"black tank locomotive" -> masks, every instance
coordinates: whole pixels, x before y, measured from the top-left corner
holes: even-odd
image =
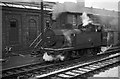
[[[46,29],[45,33],[43,34],[45,35],[44,38],[44,45],[43,50],[45,51],[43,57],[44,60],[46,61],[59,60],[63,60],[71,57],[75,57],[85,55],[91,54],[89,55],[96,55],[99,51],[100,53],[101,47],[102,46],[106,46],[107,42],[107,33],[102,29],[102,25],[98,24],[89,23],[88,25],[84,27],[85,26],[80,25],[79,24],[78,29],[52,29],[50,28]]]

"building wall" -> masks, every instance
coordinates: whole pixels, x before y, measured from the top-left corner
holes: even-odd
[[[56,20],[52,22],[52,28],[55,29],[63,29],[65,24],[67,23],[67,14],[66,13],[63,13],[59,14],[59,15],[56,19]]]
[[[119,45],[120,43],[120,12],[118,14],[119,18],[118,16],[118,35]],[[119,1],[119,7],[120,5],[120,3]],[[119,12],[120,11],[120,7],[119,8]]]
[[[28,9],[23,9],[11,7],[3,7],[2,10],[3,15],[2,22],[3,23],[2,26],[3,28],[2,29],[3,33],[2,31],[2,35],[3,51],[7,45],[8,46],[13,47],[13,50],[23,50],[27,48],[40,33],[41,32],[40,19],[41,15],[40,17],[40,11],[36,10]],[[48,18],[49,16],[47,17],[46,15],[45,18]]]
[[[78,25],[82,24],[82,22],[81,13],[77,14],[79,13],[71,13],[73,14],[68,13],[67,18],[68,23],[72,24],[74,26],[72,27],[76,29],[77,27],[78,29]]]

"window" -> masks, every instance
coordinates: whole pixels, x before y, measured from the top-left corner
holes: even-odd
[[[29,22],[29,41],[32,42],[37,36],[37,24],[35,20],[34,19],[30,19]]]
[[[16,27],[17,25],[17,24],[16,20],[11,20],[10,23],[10,27]]]
[[[10,44],[17,44],[19,41],[19,34],[18,21],[15,19],[11,19],[9,22],[10,26],[9,24],[9,40]]]
[[[73,15],[73,26],[76,26],[77,24],[77,15]]]

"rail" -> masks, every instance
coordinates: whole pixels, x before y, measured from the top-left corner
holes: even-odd
[[[116,63],[120,62],[118,59],[120,56],[117,52],[117,54],[112,55],[114,56],[111,55],[110,57],[106,57],[101,59],[90,61],[92,62],[87,62],[82,64],[80,63],[81,64],[76,64],[72,66],[68,66],[64,67],[66,66],[62,67],[62,65],[60,69],[59,68],[55,69],[55,65],[52,71],[52,68],[51,71],[47,71],[46,73],[34,75],[36,76],[33,78],[38,79],[42,79],[40,78],[44,79],[48,79],[49,76],[49,79],[54,79],[52,78],[57,79],[71,79],[75,78],[76,79],[75,77],[80,76],[79,78],[83,76],[85,76],[83,75],[91,72],[92,72],[96,70],[101,69],[104,67],[115,64]],[[77,73],[78,72],[80,73]]]
[[[47,79],[46,77],[50,77],[48,79],[50,79],[51,76],[53,76],[58,73],[58,75],[56,75],[57,76],[59,76],[63,73],[61,72],[65,73],[64,72],[66,73],[67,71],[65,70],[70,70],[76,68],[80,67],[78,68],[80,68],[86,65],[93,63],[97,63],[98,60],[99,62],[102,61],[109,59],[114,58],[115,55],[116,57],[119,56],[115,53],[118,53],[120,50],[116,50],[115,48],[116,51],[107,52],[97,56],[96,58],[97,58],[96,60],[92,61],[93,60],[86,62],[87,60],[82,63],[81,62],[82,59],[77,59],[72,61],[73,60],[71,60],[74,64],[69,64],[72,63],[67,61],[59,63],[53,63],[55,64],[51,63],[48,63],[50,64],[43,62],[39,62],[35,63],[22,66],[11,68],[3,70],[1,71],[3,72],[2,75],[2,79],[23,79],[21,78],[26,79],[24,78],[29,79],[35,79],[42,78]],[[91,57],[88,57],[88,59],[90,58],[91,60]],[[105,56],[103,57],[101,58],[101,56]],[[117,58],[114,59],[118,59],[116,61],[119,59]],[[75,64],[76,62],[78,64]],[[53,78],[56,79],[58,78]],[[93,58],[95,58],[94,56]],[[99,56],[100,58],[98,58]],[[91,66],[90,64],[89,66]]]
[[[31,47],[41,35],[43,33],[40,33],[35,40],[31,43],[29,47]]]
[[[36,45],[34,48],[35,48],[39,45],[42,40],[42,38]]]
[[[35,48],[39,45],[42,40],[42,39],[35,45],[34,49]],[[45,27],[44,32],[46,29]],[[42,34],[41,32],[41,34],[40,37]]]

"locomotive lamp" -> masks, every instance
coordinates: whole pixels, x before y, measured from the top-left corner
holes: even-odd
[[[46,21],[46,29],[49,29],[50,28],[49,23],[49,21]]]

